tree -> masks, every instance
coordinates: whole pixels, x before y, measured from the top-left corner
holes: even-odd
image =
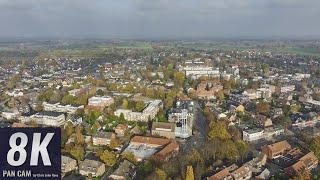
[[[48,102],[51,98],[51,97],[54,93],[55,92],[51,89],[47,89],[43,91],[38,95],[38,99],[41,101],[45,101]]]
[[[76,98],[74,96],[70,95],[67,95],[63,97],[61,101],[61,104],[65,105],[70,104],[75,104],[75,102]]]
[[[138,173],[136,174],[140,174],[139,175],[143,177],[141,178],[145,178],[145,176],[149,174],[153,171],[153,167],[154,168],[152,163],[149,161],[145,161],[144,163],[140,165],[138,169]],[[137,179],[139,179],[138,177]]]
[[[146,96],[150,98],[153,98],[155,96],[155,92],[154,92],[153,88],[147,88],[146,91]]]
[[[127,100],[127,99],[124,98],[122,101],[122,103],[121,107],[124,109],[128,109],[128,104],[129,104]]]
[[[77,161],[81,161],[84,157],[85,153],[84,147],[79,145],[74,146],[76,147],[71,148],[70,153],[76,160],[77,158]]]
[[[138,101],[137,103],[136,101],[135,107],[135,111],[136,111],[140,112],[144,109],[145,105],[143,101]]]
[[[86,122],[90,124],[91,125],[93,125],[96,120],[100,115],[100,111],[94,110],[92,111],[90,111],[89,114],[85,116],[85,118]]]
[[[285,116],[284,116],[280,118],[280,124],[286,128],[284,129],[286,129],[291,126],[292,122],[290,118],[291,117]]]
[[[318,160],[320,157],[320,137],[318,136],[319,137],[315,137],[311,142],[309,146],[309,149],[314,152],[315,156],[317,156]]]
[[[73,128],[72,123],[68,122],[65,127],[64,130],[65,128],[66,137],[68,137],[72,134],[74,129]]]
[[[230,139],[231,137],[231,136],[228,131],[227,132],[226,125],[222,122],[216,122],[212,121],[210,124],[210,129],[208,135],[208,136],[210,140],[215,139],[223,140]]]
[[[166,172],[167,176],[171,177],[171,179],[172,179],[180,173],[180,165],[181,165],[179,161],[176,159],[174,159],[162,165],[162,169]]]
[[[134,91],[134,86],[131,84],[127,84],[123,90],[125,92],[129,93],[133,93]]]
[[[75,104],[82,105],[87,105],[88,99],[88,95],[86,93],[82,93],[82,94],[78,96],[75,102]]]
[[[96,94],[100,96],[104,96],[105,94],[105,93],[102,89],[98,89],[96,93]]]
[[[174,75],[174,81],[175,85],[179,86],[177,87],[182,87],[184,83],[185,79],[185,76],[183,72],[175,72]]]
[[[243,161],[243,160],[247,155],[249,150],[248,145],[247,143],[241,140],[239,141],[237,141],[236,144],[237,149],[239,154],[241,158],[241,161]]]
[[[105,150],[100,156],[100,158],[106,165],[110,167],[114,165],[115,164],[117,159],[115,154],[107,150]]]
[[[231,160],[236,160],[238,157],[238,153],[239,153],[235,143],[231,140],[225,140],[227,141],[223,141],[221,145],[220,143],[220,151],[223,151],[221,152],[224,156],[224,158]]]
[[[110,142],[110,147],[112,148],[116,148],[120,146],[121,144],[119,139],[117,138],[112,138]]]
[[[123,113],[121,113],[119,119],[120,123],[121,122],[125,121],[125,118]]]
[[[44,108],[42,104],[38,103],[37,103],[34,109],[34,110],[38,112],[43,111]]]
[[[225,81],[227,80],[223,81],[223,89],[226,91],[230,91],[232,87],[232,85],[231,81]]]
[[[300,111],[301,107],[299,104],[292,104],[290,107],[290,112],[293,113],[298,113]]]
[[[82,126],[77,126],[75,129],[76,138],[75,139],[76,144],[84,144],[85,140],[84,141],[84,137],[82,133],[83,129]]]
[[[6,84],[6,86],[8,89],[12,89],[16,87],[17,83],[21,80],[21,76],[19,75],[15,75],[10,78],[8,80]]]
[[[135,164],[136,163],[136,159],[133,153],[129,152],[123,152],[121,156],[122,156],[123,159],[126,159],[131,162]]]
[[[165,172],[166,171],[161,170],[163,169],[156,168],[155,172],[156,176],[156,180],[166,180],[167,176]]]
[[[221,101],[224,100],[225,96],[224,97],[224,93],[221,89],[221,91],[219,91],[216,93],[216,97]]]
[[[194,178],[193,167],[191,166],[187,166],[186,177],[185,179],[188,180],[194,180]]]
[[[261,102],[257,104],[256,107],[257,112],[262,113],[268,113],[270,109],[270,104],[266,102]]]

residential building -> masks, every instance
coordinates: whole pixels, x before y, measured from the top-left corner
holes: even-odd
[[[251,171],[250,167],[249,167],[245,165],[242,166],[231,173],[234,179],[239,180],[247,180],[251,179],[252,175],[252,171]]]
[[[44,104],[42,104],[45,111],[50,111],[61,112],[65,113],[74,114],[77,110],[82,109],[85,107],[82,105],[78,106],[68,105],[62,105],[59,103],[53,104],[45,102],[42,103]]]
[[[67,156],[63,156],[62,154],[61,159],[61,171],[62,173],[66,173],[77,169],[77,161],[74,159]]]
[[[171,142],[161,150],[154,155],[157,159],[163,162],[169,161],[172,158],[176,156],[179,152],[179,144],[176,142]]]
[[[282,141],[272,144],[263,146],[261,149],[263,153],[265,153],[267,155],[268,159],[274,159],[284,154],[291,149],[291,145],[285,140],[286,141]]]
[[[246,141],[250,142],[251,141],[255,141],[261,139],[262,139],[264,133],[263,129],[247,129],[249,130],[244,130],[243,133],[243,140]]]
[[[99,96],[95,96],[88,99],[88,106],[90,107],[102,109],[111,105],[114,103],[114,99],[112,97],[108,96],[104,96],[100,97]]]
[[[280,92],[283,93],[291,92],[295,90],[295,85],[285,85],[280,87]]]
[[[162,101],[160,100],[152,100],[146,107],[142,112],[135,112],[131,110],[127,109],[117,109],[114,113],[115,115],[119,117],[123,114],[124,118],[129,121],[142,121],[146,122],[150,119],[154,119],[157,114],[162,106]]]
[[[297,176],[303,172],[304,171],[310,171],[318,166],[318,160],[314,153],[313,152],[309,152],[309,153],[303,156],[295,163],[289,167],[285,168],[285,173],[290,176]]]
[[[195,111],[194,102],[190,100],[178,100],[176,103],[176,107],[172,109],[171,110],[168,117],[168,121],[171,122],[175,123],[175,135],[176,137],[185,138],[192,136],[192,131],[194,120]]]
[[[249,129],[243,130],[243,140],[249,142],[256,141],[262,139],[267,139],[271,138],[275,136],[280,136],[278,135],[284,134],[284,130],[283,128],[275,127],[270,127],[272,128],[262,129],[261,128]]]
[[[152,131],[151,131],[153,136],[158,136],[165,137],[169,139],[174,139],[175,137],[175,123],[159,122],[153,122],[152,125]]]
[[[137,167],[132,163],[129,161],[125,159],[125,160],[121,162],[119,166],[108,178],[112,180],[121,180],[134,179],[136,175],[136,171]]]
[[[98,131],[95,135],[92,136],[92,139],[93,145],[98,146],[110,145],[111,140],[115,138],[115,134],[111,132]]]
[[[19,119],[22,123],[27,123],[33,121],[38,124],[40,125],[49,126],[59,127],[64,125],[66,122],[66,118],[64,114],[64,113],[49,111],[42,111],[30,116],[20,116]]]
[[[251,100],[253,100],[258,99],[262,97],[261,91],[258,91],[253,89],[250,89],[246,90],[241,94],[247,97]]]
[[[209,177],[207,177],[207,180],[231,180],[233,179],[232,175],[229,170],[230,169],[226,168],[213,175]]]
[[[194,59],[196,60],[187,61],[185,62],[185,66],[181,66],[179,67],[179,71],[181,71],[185,73],[185,76],[195,79],[202,77],[220,77],[220,75],[219,68],[215,68],[211,66],[205,64],[205,62],[204,62],[199,59]]]
[[[142,160],[150,157],[154,154],[160,149],[158,148],[162,148],[170,142],[170,139],[152,137],[140,136],[135,136],[131,139],[130,143],[124,152],[129,152],[133,153],[137,161],[142,161]]]
[[[197,87],[196,94],[199,98],[208,99],[215,99],[215,94],[220,91],[223,90],[223,86],[219,83],[211,82],[202,81]]]
[[[15,119],[19,117],[20,115],[19,111],[16,109],[14,109],[10,111],[5,111],[1,112],[1,116],[6,119],[9,120]]]
[[[260,172],[261,172],[261,167],[263,167],[265,165],[266,161],[266,155],[260,154],[258,156],[247,162],[242,165],[243,166],[238,167],[237,165],[233,164],[230,166],[219,171],[208,177],[207,176],[207,180],[248,180],[252,178],[253,172],[257,173]]]
[[[84,159],[86,160],[80,162],[79,165],[79,173],[82,175],[87,176],[98,177],[103,175],[105,171],[105,164],[101,162],[93,160],[88,159]]]
[[[115,130],[116,135],[120,137],[124,136],[127,130],[128,130],[128,126],[124,124],[119,124],[115,127],[114,131]]]
[[[263,115],[257,114],[259,115],[254,115],[254,117],[256,120],[258,126],[262,128],[267,128],[272,126],[273,124],[272,120],[269,118]]]

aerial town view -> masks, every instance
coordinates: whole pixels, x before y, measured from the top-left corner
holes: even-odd
[[[274,0],[249,1],[233,0],[224,1],[188,0],[183,3],[178,0],[164,1],[125,0],[121,2],[75,0],[71,2],[46,0],[41,3],[35,0],[15,1],[0,0],[0,22],[4,22],[0,30],[0,128],[36,128],[55,127],[61,129],[61,178],[67,180],[93,179],[124,180],[247,180],[252,179],[263,180],[294,179],[303,180],[320,179],[320,170],[318,164],[320,157],[320,26],[317,20],[320,16],[320,2],[313,0],[300,1]]]

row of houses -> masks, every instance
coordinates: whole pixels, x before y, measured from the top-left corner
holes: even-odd
[[[261,147],[261,151],[267,155],[269,161],[271,161],[276,164],[281,168],[283,169],[286,175],[291,176],[297,176],[303,172],[304,171],[310,171],[318,166],[318,160],[314,153],[312,152],[306,152],[297,147],[293,147],[285,140],[286,141],[282,141],[267,145],[265,145]]]
[[[179,151],[179,144],[176,142],[168,139],[155,137],[139,136],[134,136],[130,141],[129,145],[124,151],[124,153],[129,152],[133,154],[135,159],[139,162],[148,158],[154,158],[162,162],[170,161],[169,160],[177,155]],[[98,177],[102,176],[105,172],[106,168],[105,164],[99,161],[86,158],[77,165],[77,161],[70,157],[66,156],[62,156],[61,161],[61,168],[63,177],[67,173],[72,171],[76,171],[85,176]],[[109,175],[108,174],[108,179],[130,179],[134,178],[137,169],[135,165],[131,162],[125,159],[116,165],[115,171]]]

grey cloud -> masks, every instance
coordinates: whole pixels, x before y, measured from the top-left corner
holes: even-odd
[[[214,37],[243,36],[278,36],[295,35],[299,36],[310,35],[320,35],[320,27],[319,23],[315,23],[320,15],[319,9],[320,5],[320,0],[115,0],[26,0],[0,0],[0,21],[4,25],[0,29],[0,37],[17,36],[26,36],[30,37],[45,36],[58,36],[69,37],[73,36],[136,37]]]

